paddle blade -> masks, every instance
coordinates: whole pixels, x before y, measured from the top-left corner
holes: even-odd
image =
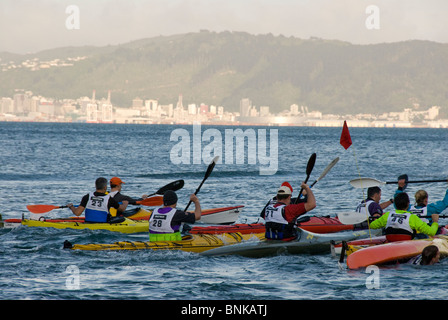
[[[310,187],[312,187],[319,181],[324,178],[327,174],[336,164],[339,160],[339,157],[338,157],[333,160],[332,161],[325,169],[319,177],[320,178],[316,179]]]
[[[178,180],[173,182],[172,182],[160,188],[155,194],[162,195],[167,191],[169,190],[174,191],[180,190],[184,185],[184,180]]]
[[[306,173],[308,177],[306,178],[309,178],[309,176],[311,173],[314,167],[316,161],[316,157],[317,157],[316,153],[313,153],[310,157],[307,164]]]
[[[320,177],[317,179],[318,181],[325,177],[328,172],[334,167],[339,160],[339,157],[338,157],[334,159],[326,168],[322,173]]]
[[[205,181],[210,175],[212,172],[216,164],[219,159],[219,156],[216,156],[209,165],[206,172],[203,180]]]
[[[60,206],[48,205],[39,204],[35,205],[27,205],[27,209],[32,213],[39,214],[46,213],[55,209],[61,208]]]
[[[353,187],[358,188],[368,188],[376,186],[380,186],[385,184],[387,183],[371,178],[358,178],[350,181],[350,183]]]
[[[346,212],[339,212],[337,216],[341,223],[342,223],[346,225],[357,224],[363,222],[367,220],[367,218],[366,214],[364,214],[357,212],[353,211],[350,211]]]
[[[163,196],[153,196],[155,197],[151,197],[135,202],[138,204],[146,206],[162,206],[163,204]]]

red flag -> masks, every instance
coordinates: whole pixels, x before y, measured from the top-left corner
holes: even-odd
[[[351,146],[352,142],[348,127],[346,121],[344,121],[343,129],[341,135],[340,139],[340,143],[346,150]]]

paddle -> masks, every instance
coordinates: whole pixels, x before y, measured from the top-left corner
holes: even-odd
[[[148,197],[150,197],[156,195],[163,195],[166,191],[170,190],[175,191],[180,190],[184,185],[184,180],[177,180],[175,181],[170,183],[164,186],[159,189],[154,193],[149,195]]]
[[[364,214],[354,211],[349,211],[345,212],[340,212],[336,215],[341,223],[348,225],[361,223],[367,220],[367,216]]]
[[[319,181],[326,176],[326,175],[335,165],[339,160],[339,157],[337,157],[327,166],[318,179],[317,179],[311,184],[310,188],[312,187]]]
[[[200,190],[204,182],[205,182],[212,172],[215,166],[215,165],[219,158],[219,156],[216,156],[209,165],[206,172],[204,177],[201,183],[197,189],[196,190],[194,194],[197,195],[197,194]],[[186,212],[190,205],[192,201],[190,200],[188,204],[184,210]]]
[[[138,204],[146,206],[159,206],[163,205],[163,196],[152,196],[154,197],[149,197],[139,201],[136,201],[136,204]]]
[[[358,188],[366,188],[388,184],[396,184],[399,182],[397,181],[392,181],[384,182],[376,179],[370,178],[358,178],[350,181],[350,183],[353,187]],[[448,178],[443,180],[426,180],[410,181],[405,182],[407,183],[423,183],[444,182],[448,182]]]
[[[55,209],[63,208],[67,208],[67,206],[61,206],[49,205],[41,204],[37,204],[35,205],[27,205],[27,209],[32,213],[39,214],[46,213]]]
[[[316,159],[316,153],[313,153],[310,157],[307,164],[306,171],[307,176],[304,182],[307,183],[307,182],[314,167]],[[303,191],[303,188],[301,188],[300,192],[295,202],[297,204],[300,198]]]

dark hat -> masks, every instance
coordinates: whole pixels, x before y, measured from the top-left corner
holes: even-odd
[[[175,192],[171,190],[169,190],[165,192],[163,196],[163,200],[164,206],[169,206],[177,203],[178,198]]]

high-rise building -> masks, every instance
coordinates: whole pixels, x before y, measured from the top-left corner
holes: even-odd
[[[240,100],[240,116],[245,117],[249,116],[250,110],[252,106],[252,104],[251,100],[247,98],[244,98]]]

